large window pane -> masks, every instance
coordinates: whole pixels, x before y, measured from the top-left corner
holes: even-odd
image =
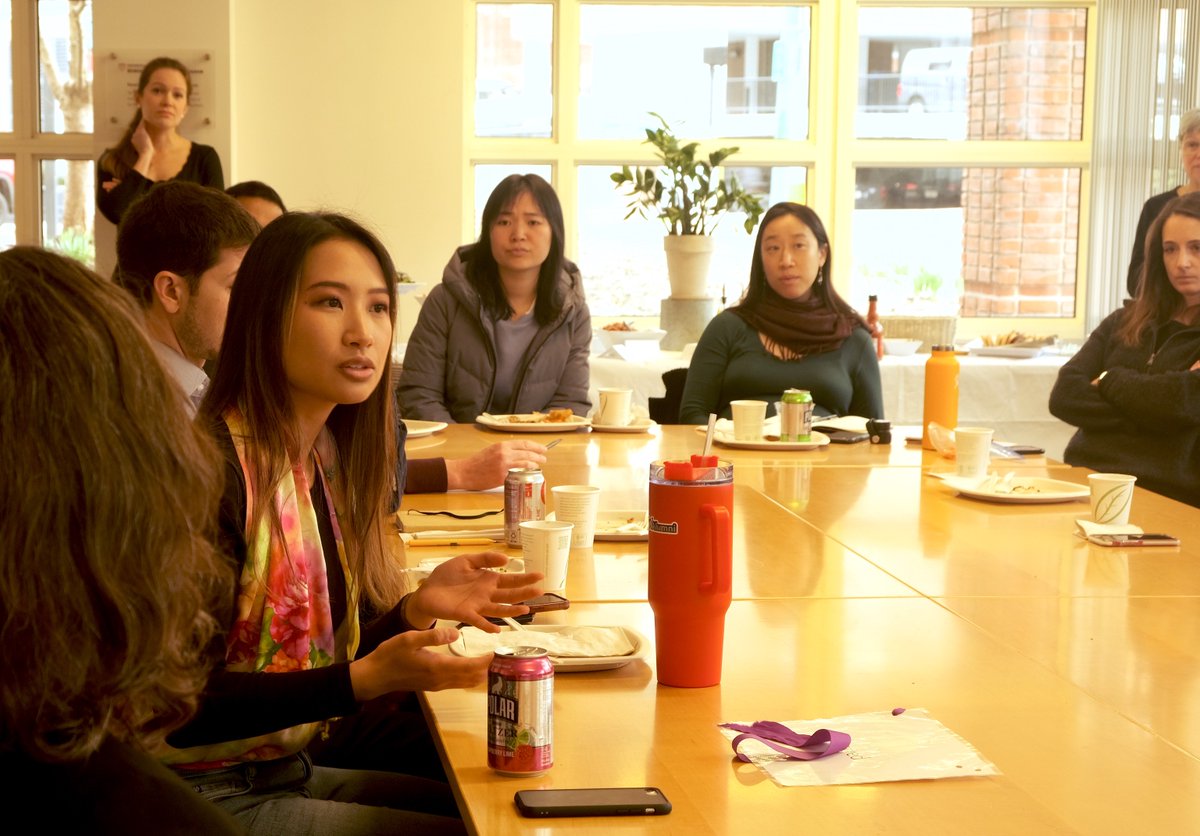
[[[878,295],[882,313],[1010,317],[1017,316],[1069,317],[1074,316],[1080,169],[956,168],[859,168],[856,177],[856,200],[853,220],[852,277],[847,300],[861,308],[870,294]]]
[[[863,138],[896,138],[1077,140],[1081,138],[1087,12],[1082,9],[977,9],[867,8],[859,10],[859,69],[856,135]]]
[[[580,49],[579,134],[581,138],[628,138],[642,136],[644,128],[652,124],[648,112],[658,112],[688,137],[736,136],[805,139],[808,134],[810,39],[810,9],[780,7],[638,6],[585,4],[580,7]]]
[[[547,4],[480,4],[477,8],[477,36],[475,90],[475,134],[482,137],[512,136],[549,137],[552,131],[552,57],[553,7]]]
[[[578,263],[583,274],[590,311],[597,316],[658,316],[660,301],[670,294],[662,241],[667,229],[655,216],[643,219],[636,215],[625,221],[629,197],[615,189],[609,176],[617,169],[603,166],[583,166],[578,169],[580,202]],[[712,235],[717,243],[709,275],[709,294],[715,298],[725,297],[730,305],[740,297],[748,278],[754,237],[744,232],[744,214],[725,215]],[[759,195],[765,204],[786,200],[806,201],[807,169],[803,167],[741,167],[726,169],[725,175],[734,175],[749,190]]]
[[[479,234],[483,210],[487,200],[494,188],[505,178],[513,174],[535,174],[552,183],[552,175],[551,166],[547,164],[490,164],[474,166],[474,202],[475,236]]]
[[[47,159],[41,162],[41,231],[43,245],[72,257],[91,267],[95,261],[95,250],[92,223],[94,215],[94,163],[90,160]]]
[[[39,129],[45,133],[91,133],[93,128],[92,88],[93,82],[92,12],[91,2],[69,2],[65,0],[41,0],[37,3],[40,55],[39,70]]]

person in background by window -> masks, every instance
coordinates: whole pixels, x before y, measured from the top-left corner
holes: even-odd
[[[1188,180],[1185,184],[1149,198],[1144,205],[1138,221],[1127,277],[1127,288],[1131,298],[1138,295],[1143,265],[1146,255],[1147,236],[1151,225],[1168,203],[1176,197],[1188,194],[1200,189],[1200,109],[1194,109],[1181,116],[1179,135],[1181,162]]]
[[[237,183],[227,188],[225,193],[238,201],[263,228],[287,211],[282,198],[276,190],[262,181],[253,180]]]
[[[513,175],[504,179],[492,192],[482,214],[482,230],[479,241],[457,249],[444,271],[442,283],[433,288],[424,303],[406,351],[399,387],[399,402],[404,418],[471,423],[483,412],[520,413],[565,407],[582,416],[591,408],[588,396],[591,321],[578,268],[563,256],[564,234],[561,205],[552,187],[537,174]]]
[[[35,248],[16,247],[0,254],[0,497],[0,695],[0,775],[8,798],[36,819],[38,830],[61,833],[237,833],[238,827],[147,754],[164,735],[190,718],[208,674],[207,643],[217,626],[207,607],[232,595],[233,574],[214,547],[222,471],[219,453],[205,434],[194,429],[174,385],[157,360],[134,303],[124,291],[70,259]]]
[[[681,423],[704,423],[711,412],[730,418],[730,401],[741,399],[766,400],[769,413],[786,388],[810,390],[817,415],[854,415],[870,418],[883,418],[881,381],[873,342],[866,321],[837,294],[827,277],[831,268],[830,244],[821,219],[808,207],[793,203],[778,203],[765,213],[756,238],[748,288],[740,304],[718,314],[703,331],[690,364],[680,409]]]
[[[1059,418],[1079,428],[1066,447],[1064,461],[1102,471],[1137,475],[1139,486],[1200,507],[1200,343],[1200,191],[1172,200],[1150,227],[1146,250],[1147,256],[1141,293],[1111,314],[1094,331],[1079,352],[1062,367],[1050,398],[1050,411]]]
[[[188,111],[191,92],[191,76],[182,62],[168,57],[158,57],[146,64],[139,77],[136,99],[138,111],[116,147],[107,150],[101,155],[97,169],[96,203],[104,217],[114,224],[118,224],[129,206],[152,188],[155,183],[170,180],[183,180],[218,189],[225,188],[220,158],[212,147],[193,142],[179,134],[178,129]]]

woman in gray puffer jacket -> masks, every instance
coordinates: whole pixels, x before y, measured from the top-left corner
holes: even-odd
[[[578,268],[563,256],[564,235],[561,206],[551,186],[535,174],[507,176],[490,195],[482,215],[482,232],[478,243],[458,248],[445,269],[442,282],[429,293],[407,347],[398,392],[401,415],[406,418],[469,423],[484,411],[502,414],[570,407],[578,415],[588,414],[590,319]]]

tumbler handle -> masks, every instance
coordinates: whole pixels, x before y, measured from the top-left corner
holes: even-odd
[[[729,592],[731,588],[730,565],[731,567],[731,523],[729,511],[725,506],[705,504],[700,507],[701,518],[707,521],[709,532],[708,552],[710,559],[709,580],[702,580],[699,585],[700,592],[708,594],[723,594]]]

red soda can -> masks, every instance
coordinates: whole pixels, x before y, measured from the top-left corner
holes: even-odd
[[[536,776],[545,773],[553,764],[553,667],[545,650],[537,647],[501,647],[496,649],[488,674],[487,713],[488,765],[501,774],[520,776]]]
[[[506,545],[517,547],[521,546],[521,535],[520,522],[532,520],[543,520],[546,514],[545,491],[545,478],[539,469],[511,468],[507,474],[504,485],[505,501],[505,523]]]

